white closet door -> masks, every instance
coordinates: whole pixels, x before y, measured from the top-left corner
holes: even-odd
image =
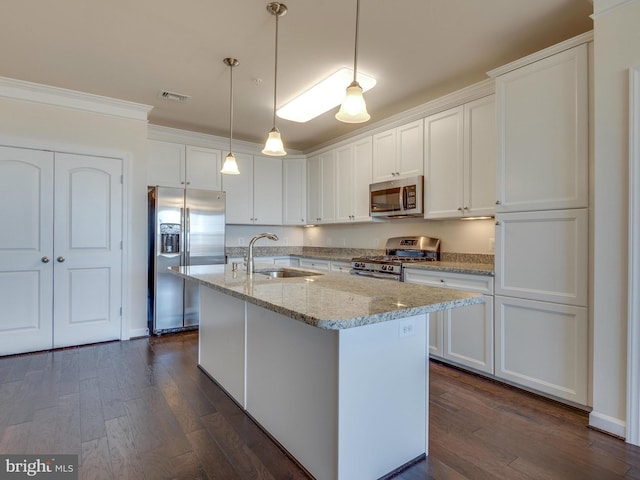
[[[15,148],[0,147],[0,355],[4,355],[52,348],[53,255],[53,153]]]
[[[54,281],[55,285],[54,312],[54,348],[110,340],[120,339],[121,321],[120,311],[121,301],[122,187],[121,182],[122,160],[69,154],[55,154],[55,230],[54,234],[55,258]]]

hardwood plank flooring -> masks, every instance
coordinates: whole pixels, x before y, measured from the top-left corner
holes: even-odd
[[[79,454],[81,479],[88,480],[172,480],[304,480],[309,478],[228,396],[197,367],[197,332],[95,345],[0,358],[0,454]],[[430,362],[430,455],[392,477],[399,480],[559,479],[640,480],[640,448],[587,427],[586,413],[442,364]]]

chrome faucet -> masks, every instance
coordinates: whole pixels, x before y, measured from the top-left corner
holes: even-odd
[[[252,237],[249,243],[248,252],[247,267],[247,271],[248,275],[252,276],[254,272],[254,265],[253,246],[255,242],[259,239],[264,238],[269,238],[270,240],[277,241],[279,237],[275,234],[271,233],[262,233]]]

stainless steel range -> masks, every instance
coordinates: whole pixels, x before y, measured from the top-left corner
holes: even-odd
[[[351,262],[351,274],[399,281],[403,281],[403,265],[411,263],[440,260],[440,239],[422,236],[390,237],[385,244],[386,255],[376,256],[354,257]]]

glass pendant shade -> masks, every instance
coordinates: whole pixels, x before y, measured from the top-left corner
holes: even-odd
[[[286,155],[286,154],[279,130],[274,126],[270,131],[268,135],[264,149],[262,151],[263,154],[273,156],[282,156]]]
[[[340,110],[336,113],[335,118],[340,121],[347,123],[362,123],[367,121],[371,118],[367,111],[366,104],[363,97],[363,92],[362,88],[357,81],[353,81],[346,89],[346,94],[341,106]]]
[[[234,154],[230,152],[226,157],[222,168],[221,173],[226,174],[236,175],[240,173],[238,167]]]

